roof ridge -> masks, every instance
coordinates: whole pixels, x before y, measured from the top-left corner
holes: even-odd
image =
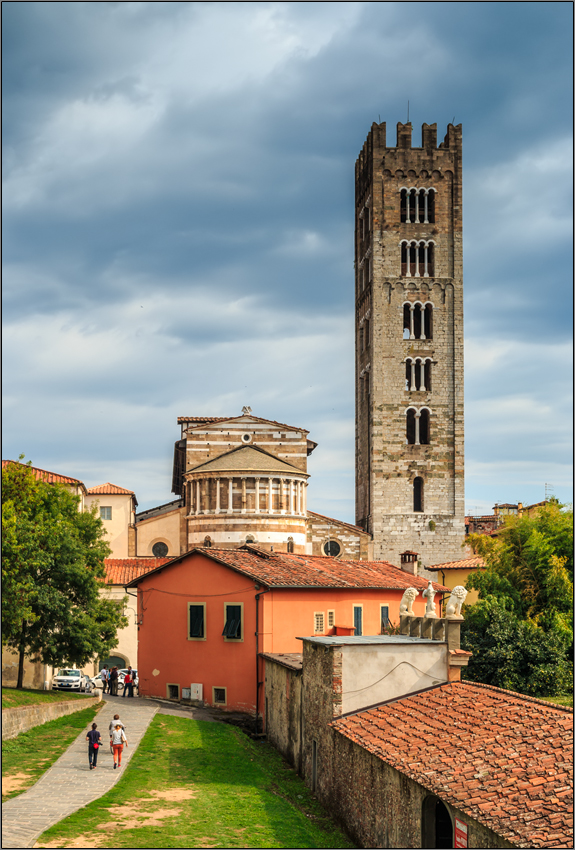
[[[466,679],[454,684],[467,685],[486,689],[509,695],[513,697],[540,704],[552,709],[556,709],[565,711],[569,713],[573,713],[574,707],[558,705],[539,698],[495,686],[485,683],[476,682],[471,680]]]

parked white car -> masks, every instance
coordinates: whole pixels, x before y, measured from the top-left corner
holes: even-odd
[[[118,685],[121,690],[123,687],[125,673],[127,672],[127,668],[123,668],[118,671]],[[94,687],[102,688],[103,685],[102,680],[101,673],[98,673],[98,675],[90,679]],[[139,681],[138,678],[137,670],[131,670],[134,678],[134,684],[135,688],[138,688]]]
[[[80,670],[76,668],[62,668],[58,670],[58,674],[53,677],[52,684],[52,690],[69,690],[73,692],[80,692],[85,690],[85,681],[89,678],[84,676]]]

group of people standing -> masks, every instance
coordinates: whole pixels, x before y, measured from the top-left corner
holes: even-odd
[[[107,691],[112,696],[118,696],[119,671],[117,666],[113,666],[110,670],[106,664],[104,666],[100,673],[103,686],[102,691],[104,695]],[[134,681],[135,675],[130,665],[124,675],[123,686],[123,696],[133,697]]]
[[[125,733],[125,728],[117,713],[109,725],[110,748],[113,754],[114,760],[114,769],[121,767],[122,752],[124,744],[128,747],[128,742]],[[102,745],[101,736],[96,723],[92,723],[91,730],[85,735],[88,742],[89,770],[96,769],[99,750]]]

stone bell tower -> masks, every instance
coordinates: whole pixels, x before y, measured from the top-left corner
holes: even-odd
[[[401,551],[417,551],[423,566],[463,558],[464,520],[463,304],[462,271],[462,127],[449,124],[444,141],[437,145],[437,124],[423,124],[421,147],[412,147],[412,124],[398,124],[396,147],[386,146],[386,124],[373,124],[356,163],[355,299],[356,325],[356,524],[373,534],[374,559],[386,559],[399,566]]]

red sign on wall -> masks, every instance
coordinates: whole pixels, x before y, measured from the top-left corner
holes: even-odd
[[[463,822],[457,818],[455,818],[455,833],[454,848],[468,848],[468,826]]]

